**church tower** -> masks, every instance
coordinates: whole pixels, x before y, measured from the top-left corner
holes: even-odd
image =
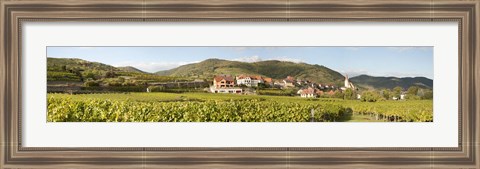
[[[346,74],[345,78],[344,87],[346,88],[350,88],[350,83],[348,78],[348,74]]]

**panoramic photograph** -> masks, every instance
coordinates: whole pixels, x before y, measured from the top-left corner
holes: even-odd
[[[409,46],[315,47],[260,46],[178,47],[146,47],[124,46],[119,47],[89,46],[48,46],[47,51],[47,122],[433,122],[433,46]]]

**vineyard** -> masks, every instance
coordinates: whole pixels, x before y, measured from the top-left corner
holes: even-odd
[[[201,93],[185,93],[181,94],[167,93],[127,93],[125,94],[86,94],[82,95],[48,94],[47,102],[48,110],[47,121],[52,122],[308,122],[312,121],[319,122],[334,122],[349,121],[358,116],[370,118],[368,121],[401,122],[433,122],[433,105],[432,100],[402,101],[386,101],[370,103],[353,100],[329,99],[308,99],[284,96],[256,96]],[[355,121],[367,121],[359,119]]]

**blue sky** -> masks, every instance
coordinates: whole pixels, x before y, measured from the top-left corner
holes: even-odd
[[[248,62],[254,62],[266,60],[278,60],[323,65],[339,72],[343,74],[347,74],[351,77],[363,74],[375,76],[414,77],[421,76],[433,79],[433,47],[47,47],[47,56],[58,58],[76,58],[103,63],[115,66],[132,66],[147,72],[154,72],[174,68],[184,64],[195,63],[211,58],[215,58]]]

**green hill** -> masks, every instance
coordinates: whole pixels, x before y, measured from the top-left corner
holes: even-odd
[[[123,67],[119,68],[109,65],[97,62],[92,62],[80,59],[74,58],[47,58],[47,81],[66,81],[79,82],[89,78],[94,79],[98,79],[106,76],[129,75],[141,75],[146,73],[137,69],[133,67]]]
[[[344,79],[343,75],[326,67],[318,65],[312,65],[304,63],[298,63],[273,60],[263,61],[251,63],[235,61],[231,61],[218,59],[209,59],[201,62],[185,65],[170,70],[155,72],[159,75],[163,75],[185,77],[191,77],[210,78],[216,75],[220,74],[241,75],[239,74],[260,75],[276,79],[283,79],[289,76],[320,83],[334,83],[338,85],[342,83]]]
[[[409,88],[411,86],[417,86],[421,88],[432,89],[433,89],[433,81],[434,80],[423,77],[406,77],[402,78],[394,77],[377,77],[365,75],[362,75],[350,78],[350,81],[354,83],[357,86],[363,88],[385,89],[391,89],[397,86],[399,86],[405,89]]]
[[[123,67],[117,67],[118,69],[124,72],[130,72],[139,73],[148,74],[148,73],[134,67],[130,66],[127,66]]]
[[[112,71],[119,71],[119,69],[115,67],[101,63],[95,62],[86,61],[81,59],[73,58],[47,58],[47,70],[50,71],[64,71],[67,69],[91,70]]]

